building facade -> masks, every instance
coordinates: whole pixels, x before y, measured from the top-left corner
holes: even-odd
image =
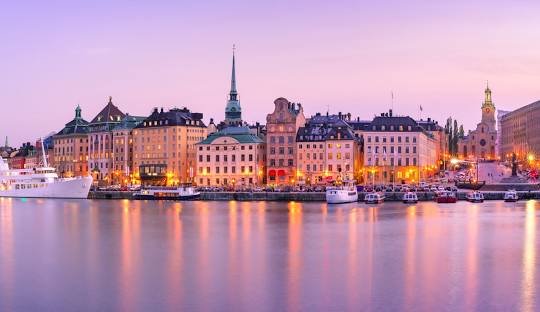
[[[89,147],[88,160],[88,166],[94,179],[94,183],[99,184],[113,184],[115,181],[113,163],[114,154],[113,149],[113,130],[121,121],[126,116],[112,103],[112,97],[109,97],[109,100],[105,107],[92,119],[88,126]]]
[[[131,115],[126,114],[121,123],[114,127],[112,131],[113,153],[112,157],[113,163],[113,184],[120,184],[122,185],[133,184],[133,129],[141,123],[146,117],[129,116]]]
[[[433,135],[428,132],[413,119],[407,116],[394,116],[391,112],[374,118],[372,122],[363,129],[362,133],[364,144],[364,168],[363,173],[366,183],[375,184],[402,183],[417,183],[433,177],[438,172],[437,149],[438,143]]]
[[[482,114],[481,122],[477,126],[475,130],[471,131],[464,137],[459,140],[458,145],[458,154],[460,158],[467,159],[479,159],[492,160],[496,159],[496,146],[497,134],[495,114],[496,109],[492,99],[491,91],[489,87],[486,87],[485,94],[485,98],[481,108]]]
[[[196,148],[195,144],[205,139],[207,132],[202,113],[195,113],[186,108],[180,109],[176,108],[166,111],[155,108],[150,116],[133,129],[133,162],[134,178],[146,185],[174,185],[192,182],[195,176],[196,162]]]
[[[501,117],[501,127],[500,155],[502,160],[510,160],[514,152],[519,160],[524,160],[531,156],[537,159],[540,152],[540,101],[538,101],[508,113]]]
[[[54,160],[53,164],[61,178],[62,177],[87,176],[89,174],[88,163],[88,153],[89,149],[88,142],[88,122],[82,118],[81,109],[78,105],[75,111],[75,118],[64,126],[65,127],[53,136],[54,156]]]
[[[297,132],[300,127],[305,125],[306,121],[301,104],[292,103],[284,98],[279,98],[274,101],[275,108],[273,112],[267,115],[266,121],[267,121],[266,129],[267,133],[266,139],[267,147],[267,174],[268,184],[274,185],[296,184],[296,172],[297,168],[296,159],[296,144],[295,140]]]
[[[266,151],[264,141],[258,136],[251,133],[249,127],[228,127],[220,131],[212,134],[205,139],[197,144],[197,183],[201,186],[228,186],[232,187],[243,186],[259,186],[264,184],[265,180],[265,173]]]
[[[361,148],[361,141],[359,137],[355,135],[353,128],[347,122],[347,116],[341,114],[335,115],[328,115],[324,116],[320,114],[311,117],[305,125],[299,128],[296,138],[296,150],[297,178],[298,183],[303,184],[323,184],[348,180],[359,180],[361,177],[362,159]]]

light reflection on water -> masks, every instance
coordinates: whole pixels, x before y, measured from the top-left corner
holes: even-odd
[[[538,309],[537,224],[539,205],[534,201],[511,204],[500,202],[477,204],[460,203],[453,205],[388,203],[378,206],[355,204],[329,206],[320,203],[236,202],[179,202],[38,200],[0,199],[0,310],[122,310],[126,311],[187,310],[411,310],[424,311],[447,310],[511,310],[534,311]]]

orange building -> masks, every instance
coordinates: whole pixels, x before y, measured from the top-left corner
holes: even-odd
[[[78,105],[75,111],[75,118],[64,126],[65,127],[53,136],[54,154],[54,166],[61,177],[88,176],[88,122],[81,117],[81,109]]]
[[[145,185],[169,185],[192,182],[195,175],[196,165],[196,144],[206,138],[207,129],[202,119],[204,114],[192,112],[186,108],[181,109],[175,108],[165,112],[162,108],[159,112],[156,107],[149,117],[133,129],[133,163],[134,177],[139,178],[141,183]]]

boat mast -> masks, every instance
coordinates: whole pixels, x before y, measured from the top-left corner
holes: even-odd
[[[44,141],[42,137],[41,140],[41,145],[43,160],[44,167],[47,168],[48,166],[47,160],[46,157],[44,145]]]

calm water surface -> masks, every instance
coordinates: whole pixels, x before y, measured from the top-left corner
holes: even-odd
[[[397,311],[515,310],[532,311],[540,309],[538,291],[540,276],[539,203],[532,201],[518,203],[488,202],[481,204],[461,203],[443,206],[428,202],[410,206],[399,203],[387,203],[377,207],[355,204],[332,207],[319,203],[230,202],[170,202],[0,199],[0,310],[80,311],[85,310],[160,311],[316,311]]]

